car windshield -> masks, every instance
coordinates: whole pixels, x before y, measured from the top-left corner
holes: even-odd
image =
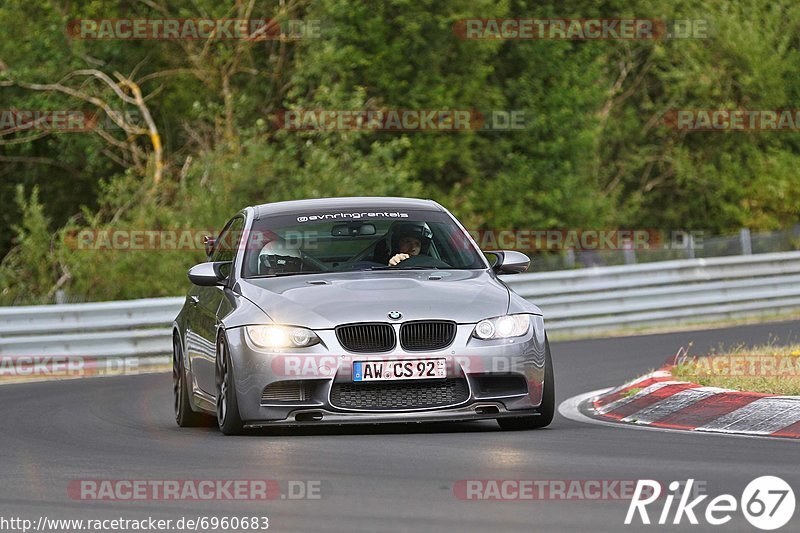
[[[476,246],[447,213],[437,211],[365,212],[343,210],[330,213],[300,213],[267,217],[255,220],[246,240],[243,274],[246,278],[310,273],[379,270],[441,269],[486,269],[486,263]]]

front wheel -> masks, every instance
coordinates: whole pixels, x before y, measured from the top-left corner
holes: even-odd
[[[216,409],[218,426],[221,432],[226,435],[237,435],[243,431],[243,423],[240,417],[236,392],[232,363],[229,350],[225,341],[222,339],[218,342],[216,372],[217,394]]]
[[[553,420],[555,408],[555,395],[554,374],[549,345],[549,341],[546,338],[545,347],[545,372],[544,385],[541,404],[538,410],[540,414],[536,416],[528,416],[522,417],[497,419],[500,428],[504,430],[521,430],[542,428],[548,426]]]

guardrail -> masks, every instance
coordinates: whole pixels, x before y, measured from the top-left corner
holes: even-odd
[[[543,308],[548,331],[578,334],[639,326],[673,325],[756,315],[773,315],[784,311],[800,309],[800,252],[779,253],[686,260],[504,276],[504,281],[518,293]],[[26,355],[99,357],[162,356],[171,351],[170,324],[184,301],[182,297],[112,302],[0,308],[0,356]]]
[[[517,293],[539,305],[543,310],[548,330],[573,333],[591,332],[640,326],[679,325],[777,313],[800,308],[800,252],[778,253],[685,260],[518,275],[505,280]]]

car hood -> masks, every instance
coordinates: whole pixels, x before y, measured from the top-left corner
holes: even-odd
[[[313,274],[259,279],[241,279],[238,284],[240,293],[263,309],[275,323],[303,326],[315,329],[329,329],[344,323],[376,321],[388,321],[387,313],[394,311],[402,313],[402,321],[426,319],[447,319],[462,323],[474,323],[484,318],[506,314],[509,304],[509,290],[486,270],[464,270],[459,271],[415,271],[365,272]]]

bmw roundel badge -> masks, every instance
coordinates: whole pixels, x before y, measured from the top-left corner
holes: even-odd
[[[392,311],[388,313],[388,318],[389,318],[393,320],[399,320],[402,316],[402,314],[398,311]]]

